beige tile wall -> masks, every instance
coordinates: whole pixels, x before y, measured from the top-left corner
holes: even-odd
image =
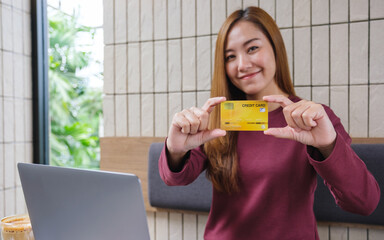
[[[16,167],[17,162],[32,162],[32,83],[31,60],[31,25],[30,0],[0,0],[0,218],[10,215],[26,212],[25,204],[22,190]]]
[[[281,29],[286,45],[291,71],[298,96],[331,106],[342,121],[348,132],[354,137],[384,137],[384,62],[384,48],[382,42],[384,38],[384,1],[378,0],[209,0],[104,0],[105,61],[104,70],[105,81],[104,116],[105,136],[166,136],[173,114],[187,107],[200,106],[209,98],[210,81],[212,74],[214,49],[217,33],[226,16],[237,9],[252,5],[257,5],[263,8],[274,18]],[[157,213],[147,213],[152,239],[202,239],[207,216],[203,215],[161,212]],[[383,230],[352,229],[337,227],[319,226],[321,239],[371,239],[384,239]]]

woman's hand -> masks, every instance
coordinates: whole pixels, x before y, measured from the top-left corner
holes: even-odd
[[[166,143],[171,160],[177,164],[188,151],[199,146],[212,139],[226,135],[226,131],[220,129],[208,130],[209,116],[215,106],[226,100],[226,97],[217,97],[208,99],[202,108],[197,108],[193,107],[189,109],[186,109],[174,115]]]
[[[335,143],[336,136],[336,132],[329,118],[322,105],[310,101],[304,100],[295,103],[285,96],[279,95],[272,95],[268,96],[263,96],[264,101],[278,103],[282,106],[285,119],[288,125],[283,128],[271,128],[263,132],[267,135],[270,135],[281,138],[286,138],[294,140],[304,144],[313,146],[313,147],[318,148],[325,158],[331,154]]]

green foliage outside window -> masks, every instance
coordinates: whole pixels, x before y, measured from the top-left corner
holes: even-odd
[[[85,52],[80,49],[76,42],[80,34],[88,34],[93,40],[95,29],[78,25],[76,17],[66,15],[60,12],[56,12],[55,14],[49,17],[49,40],[50,44],[48,52],[49,58],[49,92],[50,96],[49,100],[50,120],[51,124],[50,129],[50,165],[86,168],[99,168],[100,153],[99,140],[99,132],[100,120],[102,117],[102,90],[89,87],[89,79],[77,75],[76,73],[90,64],[90,52]],[[101,78],[101,72],[96,74]]]

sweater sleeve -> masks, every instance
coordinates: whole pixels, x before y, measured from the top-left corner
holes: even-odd
[[[166,144],[165,143],[159,159],[159,164],[158,162],[160,176],[166,185],[173,186],[187,185],[193,182],[200,174],[206,167],[207,158],[202,149],[202,146],[191,150],[188,154],[187,158],[181,171],[177,172],[173,172],[169,167],[168,163],[167,150]]]
[[[314,160],[321,156],[319,151],[313,150],[313,154],[308,154],[309,161],[317,172],[324,180],[325,184],[329,189],[334,197],[337,204],[343,209],[350,212],[362,215],[370,215],[376,208],[380,199],[380,189],[377,182],[372,174],[368,170],[364,163],[351,148],[351,139],[344,129],[339,119],[330,108],[326,107],[326,111],[332,122],[337,133],[335,146],[330,156],[322,161]]]

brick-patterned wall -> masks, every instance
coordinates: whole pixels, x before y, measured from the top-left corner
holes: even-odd
[[[354,137],[384,137],[384,109],[381,105],[384,101],[384,47],[382,43],[384,36],[384,1],[378,0],[206,0],[104,0],[104,28],[105,38],[104,81],[104,122],[105,136],[166,136],[173,114],[185,108],[202,105],[209,96],[215,42],[218,30],[228,14],[239,8],[254,5],[264,8],[276,21],[280,28],[285,41],[295,87],[299,96],[329,105],[341,119],[347,131]],[[161,212],[148,214],[152,239],[202,239],[206,219],[206,215]],[[320,226],[319,231],[322,239],[368,239],[384,239],[384,231],[363,229]]]
[[[26,213],[25,202],[16,166],[17,162],[32,162],[32,84],[31,61],[31,25],[30,0],[0,0],[0,218],[18,213]]]
[[[237,1],[207,0],[158,0],[116,0],[104,1],[105,43],[105,99],[104,103],[105,121],[105,136],[165,136],[173,114],[184,108],[201,104],[209,97],[210,81],[212,73],[214,46],[218,30],[225,17],[234,10],[254,3],[264,8],[276,19],[285,41],[295,86],[298,93],[301,97],[330,105],[341,119],[345,127],[352,137],[384,137],[384,108],[380,108],[380,104],[384,99],[384,62],[383,58],[384,48],[381,43],[384,31],[384,2],[379,0],[345,0],[341,1],[313,0]]]

